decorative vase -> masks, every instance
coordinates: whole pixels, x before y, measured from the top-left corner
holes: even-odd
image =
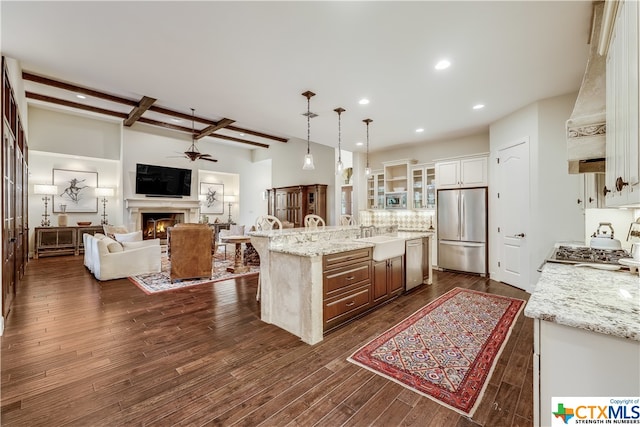
[[[58,226],[63,227],[68,225],[68,216],[66,213],[66,205],[60,204],[60,209],[61,213],[59,213],[57,218],[58,222]]]

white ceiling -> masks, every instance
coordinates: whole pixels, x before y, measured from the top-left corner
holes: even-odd
[[[354,142],[365,140],[364,118],[374,119],[370,127],[370,151],[401,144],[411,144],[453,138],[486,130],[492,122],[539,99],[578,91],[586,64],[591,15],[591,1],[347,2],[204,2],[21,2],[1,1],[2,54],[19,60],[26,71],[135,99],[146,95],[157,99],[156,105],[188,113],[193,106],[197,115],[216,120],[225,117],[236,120],[236,126],[286,137],[307,138],[306,99],[300,94],[308,89],[318,94],[311,99],[311,111],[320,116],[311,120],[311,141],[337,147],[337,115],[332,109],[343,106],[342,125],[343,150],[363,151]],[[433,66],[444,57],[453,63],[447,71],[436,71]],[[359,106],[358,99],[370,98],[370,105]],[[478,102],[487,105],[482,111],[471,109]]]

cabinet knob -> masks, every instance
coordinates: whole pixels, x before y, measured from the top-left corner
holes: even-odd
[[[577,204],[581,204],[582,202],[582,200],[578,198],[577,200]]]
[[[611,192],[612,191],[606,188],[608,187],[604,186],[603,190],[603,194],[606,198],[607,193]]]
[[[616,180],[615,186],[617,191],[622,191],[623,187],[628,185],[628,182],[625,182],[622,177],[618,177]]]
[[[590,202],[588,203],[592,203],[596,200],[591,197],[589,197],[588,201]]]

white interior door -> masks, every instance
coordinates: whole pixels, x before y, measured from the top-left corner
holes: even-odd
[[[499,220],[499,269],[501,281],[524,290],[529,290],[529,249],[527,244],[529,225],[529,146],[528,139],[499,150],[498,155],[497,173],[499,198],[497,199]]]

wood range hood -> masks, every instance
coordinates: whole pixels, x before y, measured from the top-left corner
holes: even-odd
[[[594,2],[593,7],[592,25],[589,43],[590,47],[587,65],[572,114],[566,124],[568,170],[570,174],[600,172],[605,173],[606,121],[606,47],[610,38],[615,11],[603,2]]]

